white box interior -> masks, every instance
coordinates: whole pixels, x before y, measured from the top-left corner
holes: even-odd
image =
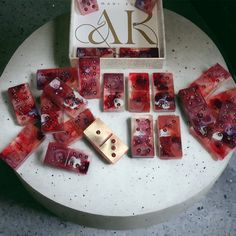
[[[164,62],[166,53],[165,46],[165,37],[162,0],[158,0],[153,11],[153,15],[149,18],[148,14],[143,12],[132,5],[131,1],[125,0],[97,0],[100,10],[86,15],[81,15],[77,6],[77,0],[72,0],[71,9],[70,41],[69,52],[69,56],[72,65],[77,65],[77,58],[76,54],[77,48],[116,48],[118,54],[119,48],[158,48],[159,52],[159,56],[150,58],[123,58],[119,57],[113,58],[101,58],[101,66],[105,68],[107,67],[112,68],[161,68]]]

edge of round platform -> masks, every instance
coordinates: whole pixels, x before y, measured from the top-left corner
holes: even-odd
[[[221,172],[215,180],[204,189],[197,195],[191,197],[188,201],[184,203],[180,203],[166,209],[157,212],[145,213],[147,214],[134,215],[126,217],[103,216],[84,212],[75,210],[66,206],[60,204],[51,200],[40,193],[27,184],[22,178],[19,178],[23,185],[34,198],[47,209],[54,214],[60,217],[65,220],[68,220],[75,223],[89,227],[102,229],[119,230],[124,230],[140,228],[151,226],[157,224],[162,223],[174,217],[185,210],[193,204],[199,200],[209,191],[216,181],[218,177],[223,173]],[[17,174],[18,178],[20,176]]]
[[[184,195],[180,188],[184,183],[181,181],[176,195],[171,195],[171,191],[167,191],[167,195],[174,197],[175,201],[165,207],[161,204],[159,209],[154,208],[146,208],[146,205],[144,210],[149,209],[143,214],[141,210],[136,213],[129,212],[129,214],[122,216],[116,211],[117,215],[108,215],[112,208],[105,212],[100,214],[92,211],[100,203],[101,199],[96,198],[96,204],[87,212],[82,210],[78,207],[77,209],[72,208],[71,205],[63,205],[63,201],[53,201],[55,200],[46,194],[52,192],[51,185],[46,191],[40,192],[34,185],[30,185],[26,180],[24,175],[17,174],[19,178],[25,187],[32,195],[36,199],[45,207],[55,214],[64,219],[72,221],[86,226],[107,229],[128,229],[144,227],[163,222],[183,211],[192,204],[201,198],[205,194],[206,194],[213,185],[217,179],[222,173],[227,165],[230,158],[228,156],[224,163],[218,163],[220,167],[218,173],[217,169],[213,168],[211,178],[204,178],[204,182],[206,180],[207,184],[193,192],[188,190],[187,200],[182,202],[180,198],[180,194]],[[43,178],[46,176],[43,175],[35,181],[37,184],[41,182],[44,188]],[[194,190],[196,181],[199,181],[197,174],[197,179],[189,185]],[[76,202],[71,202],[76,203],[76,207],[80,205],[82,197]],[[124,200],[124,201],[128,198],[118,198],[117,202]],[[93,190],[90,194],[96,196],[96,191]],[[156,198],[151,203],[151,207],[156,203]],[[60,182],[56,185],[61,189],[62,183]],[[32,168],[28,168],[28,173],[31,173]],[[166,190],[166,185],[164,185],[162,191]],[[135,199],[130,197],[130,203]],[[184,78],[181,73],[181,79],[185,79]],[[32,178],[28,178],[28,180],[35,180]],[[112,195],[113,198],[118,195]],[[31,167],[30,161],[28,166]],[[191,169],[188,168],[189,171],[193,171]],[[172,62],[177,63],[177,60]],[[61,193],[64,197],[64,192]],[[142,209],[142,204],[139,209]],[[138,209],[135,205],[135,210]],[[159,179],[163,178],[161,175]],[[104,185],[100,188],[103,189]],[[102,210],[104,210],[102,205]],[[183,17],[184,19],[189,20]]]

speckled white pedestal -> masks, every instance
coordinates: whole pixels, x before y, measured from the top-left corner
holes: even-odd
[[[94,227],[120,229],[139,227],[155,224],[168,219],[195,201],[208,191],[226,167],[230,157],[218,162],[214,161],[210,156],[188,132],[186,124],[181,120],[183,147],[184,157],[180,160],[163,161],[156,157],[152,159],[135,159],[125,156],[115,165],[109,165],[100,159],[87,142],[79,141],[72,146],[91,151],[92,155],[92,162],[88,174],[83,176],[42,165],[42,159],[46,150],[48,139],[16,172],[29,191],[47,208],[53,212],[67,219]],[[14,124],[12,112],[9,107],[6,92],[7,88],[23,82],[29,82],[34,88],[34,74],[38,68],[58,67],[57,60],[58,49],[54,39],[55,36],[59,37],[57,30],[58,25],[51,22],[43,26],[29,37],[19,48],[15,53],[6,68],[0,80],[1,99],[0,104],[1,111],[0,116],[1,121],[0,126],[0,149],[6,146],[22,128]],[[201,30],[186,19],[172,12],[165,10],[165,17],[167,48],[167,62],[163,70],[173,72],[176,92],[186,86],[207,68],[217,62],[226,66],[220,53],[212,41]],[[118,113],[101,113],[99,101],[89,101],[89,106],[94,114],[106,122],[122,140],[129,144],[129,119],[132,114],[128,112]],[[234,86],[229,83],[222,88]],[[155,120],[158,113],[153,113]],[[127,76],[128,70],[124,70]],[[175,114],[179,114],[178,108]]]

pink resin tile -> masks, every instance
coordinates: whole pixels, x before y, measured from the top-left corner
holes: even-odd
[[[131,120],[131,147],[132,157],[154,157],[155,153],[154,152],[154,142],[153,121],[153,117],[150,115],[135,115]]]
[[[154,58],[159,57],[159,53],[158,48],[120,48],[119,51],[119,57],[126,58]]]
[[[99,98],[101,97],[100,80],[100,60],[101,59],[93,57],[95,58],[80,58],[79,61],[79,73],[80,77],[79,82],[79,91],[82,96],[88,99]]]
[[[77,4],[80,12],[82,16],[83,15],[86,15],[99,10],[99,6],[98,5],[97,0],[77,0]]]
[[[125,153],[127,153],[128,148],[119,137],[114,134],[110,135],[103,145],[99,147],[100,148],[96,150],[102,155],[102,157],[105,159],[110,163],[113,164],[117,162]]]
[[[63,131],[64,127],[63,126],[63,119],[64,121],[63,115],[63,111],[49,99],[47,97],[44,93],[41,96],[40,100],[41,106],[41,129],[43,133],[52,133],[59,132]]]
[[[78,85],[78,69],[76,68],[71,67],[67,68],[62,68],[44,69],[38,70],[36,75],[37,87],[40,91],[41,90],[54,79],[57,78],[64,82],[65,83],[69,86],[75,89],[77,89]]]
[[[152,14],[152,11],[157,1],[158,0],[136,0],[135,4],[135,8],[136,7],[141,10],[148,14]]]
[[[217,64],[215,64],[215,65],[211,67],[206,71],[198,78],[195,81],[190,84],[190,87],[198,86],[204,98],[205,98],[213,92],[225,81],[231,77],[230,73],[224,69],[221,65]]]
[[[55,79],[49,83],[44,89],[44,93],[57,105],[62,109],[70,116],[74,118],[82,111],[86,108],[87,104],[87,102],[79,93],[74,90],[73,90],[63,82],[58,79]]]
[[[44,165],[45,164],[55,167],[64,169],[69,171],[73,171],[78,173],[81,174],[86,174],[88,170],[90,162],[90,159],[88,154],[87,154],[83,151],[76,149],[67,148],[65,145],[57,143],[51,143],[53,142],[49,143],[48,147],[44,161]]]
[[[128,148],[113,132],[107,125],[98,118],[90,125],[84,131],[85,136],[92,145],[99,153],[100,155],[110,163],[114,163],[116,162],[127,152]]]
[[[227,90],[218,94],[217,95],[208,97],[206,101],[207,101],[208,106],[213,110],[216,115],[218,115],[219,112],[221,107],[224,102],[228,102],[234,104],[236,104],[236,88],[232,88],[232,89]]]
[[[188,87],[190,88],[183,89],[179,91],[180,102],[183,109],[185,113],[187,119],[190,124],[194,128],[196,132],[204,136],[206,136],[209,131],[215,123],[216,119],[213,113],[209,107],[207,105],[202,95],[201,94],[199,87]]]
[[[26,82],[25,84],[21,84],[10,88],[8,90],[8,94],[14,110],[18,124],[23,126],[28,124],[31,123],[35,123],[40,118],[36,106],[34,98],[31,93],[29,86]]]
[[[27,124],[29,125],[25,126],[12,142],[0,153],[0,158],[8,164],[11,168],[16,169],[23,163],[32,152],[36,150],[37,147],[41,144],[44,139],[44,136],[41,131],[37,127],[32,124]]]
[[[162,116],[159,116],[157,121],[158,139],[158,145],[159,155],[161,159],[170,159],[181,158],[182,156],[182,146],[180,124],[179,116],[171,115],[166,115]]]
[[[103,94],[103,107],[104,111],[124,111],[125,104],[124,89],[124,75],[121,73],[105,73],[103,76],[103,83],[104,87]]]
[[[149,77],[148,73],[131,73],[129,74],[128,85],[128,110],[131,112],[149,112],[150,110],[150,92]]]
[[[153,76],[153,95],[154,107],[154,111],[175,111],[176,108],[175,101],[174,85],[173,80],[173,74],[171,73],[154,73]]]

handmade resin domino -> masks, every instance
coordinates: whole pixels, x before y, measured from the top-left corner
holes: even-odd
[[[99,152],[108,162],[113,164],[119,160],[128,150],[128,148],[119,137],[114,134],[110,135],[104,144],[97,149]]]
[[[79,93],[72,89],[67,85],[59,79],[55,79],[49,83],[44,89],[44,93],[57,105],[62,109],[70,116],[74,118],[82,111],[86,108],[87,104],[87,102]]]
[[[88,170],[90,162],[90,159],[88,154],[81,150],[77,149],[73,149],[69,148],[64,145],[59,143],[55,143],[51,142],[52,143],[49,143],[45,158],[44,160],[44,164],[45,164],[55,167],[64,169],[69,171],[73,171],[78,173],[81,174],[86,174]]]
[[[228,103],[230,102],[226,102],[222,104],[219,114],[218,121],[219,124],[222,129],[222,135],[223,133],[222,140],[223,142],[232,149],[236,147],[236,104]]]
[[[37,147],[41,144],[45,137],[39,128],[38,128],[32,124],[28,124],[28,125],[24,127],[16,137],[0,154],[0,158],[8,164],[11,168],[16,169],[27,159],[32,152],[36,150]]]
[[[203,136],[198,133],[192,128],[190,128],[190,132],[201,144],[212,156],[214,159],[219,160],[223,160],[236,146],[236,105],[232,103],[228,102],[223,102],[220,109],[217,121],[211,128],[207,134],[207,135]]]
[[[205,100],[201,94],[199,87],[195,86],[196,87],[190,87],[179,91],[179,96],[182,108],[184,111],[187,119],[190,124],[194,128],[196,132],[204,136],[205,136],[209,133],[216,121],[216,119],[213,114],[211,110],[207,105]]]
[[[18,124],[23,126],[31,123],[35,123],[40,117],[37,109],[36,106],[34,98],[31,92],[27,83],[23,84],[22,84],[12,87],[11,86],[8,90],[8,94],[15,113]]]
[[[135,4],[135,8],[136,7],[144,12],[148,14],[152,14],[153,9],[157,1],[158,0],[136,0]]]
[[[103,110],[106,111],[124,111],[125,104],[124,83],[124,75],[121,73],[105,73],[103,76],[103,88],[104,86],[103,95]]]
[[[155,58],[159,56],[159,53],[158,48],[120,48],[119,51],[119,57],[126,58]]]
[[[116,49],[114,48],[77,48],[77,56],[78,58],[89,57],[109,57],[107,58],[115,57],[116,53]]]
[[[93,114],[90,109],[87,109],[85,110],[79,114],[75,119],[74,117],[74,121],[77,126],[78,127],[84,131],[91,123],[95,121],[95,119]]]
[[[41,118],[41,129],[43,133],[53,133],[60,132],[64,130],[63,121],[64,120],[63,115],[63,111],[49,99],[47,97],[44,93],[41,96],[40,100]]]
[[[37,71],[36,76],[37,87],[39,90],[43,90],[44,87],[48,84],[54,79],[58,78],[69,86],[75,89],[78,87],[78,69],[76,68],[71,67],[67,68],[59,68],[45,69],[41,69]]]
[[[128,110],[131,112],[149,112],[150,110],[150,92],[149,77],[148,73],[131,73],[129,74],[128,83]]]
[[[98,5],[97,0],[77,0],[77,5],[79,10],[81,14],[82,15],[86,15],[94,12],[99,10],[99,6]]]
[[[157,127],[158,133],[157,138],[158,136],[158,140],[157,145],[158,143],[159,157],[162,159],[170,159],[181,158],[182,156],[182,145],[181,136],[180,123],[179,116],[171,115],[166,115],[162,116],[159,116],[157,122]]]
[[[198,86],[204,98],[205,98],[213,92],[224,82],[231,77],[230,73],[224,69],[221,65],[217,63],[204,72],[203,74],[190,84],[190,87],[193,87]]]
[[[167,73],[161,72],[163,73],[154,73],[153,76],[153,105],[154,111],[175,111],[176,107],[175,102],[174,85],[173,80],[173,74],[171,73]]]
[[[99,57],[102,57],[111,58],[116,56],[116,49],[114,48],[97,48],[98,53]]]
[[[93,115],[89,109],[86,109],[77,116],[76,118],[72,119],[69,120],[64,123],[64,132],[62,132],[54,134],[54,138],[57,142],[62,143],[66,145],[69,145],[83,137],[83,132],[95,119]]]
[[[98,48],[77,48],[76,52],[76,56],[79,58],[90,57],[96,57],[98,56],[97,49]]]
[[[222,130],[219,125],[215,125],[212,129],[210,134],[209,134],[206,136],[199,135],[194,129],[193,127],[190,127],[190,132],[193,137],[197,139],[202,146],[208,151],[215,160],[222,160],[233,150],[227,146],[222,140],[223,137]]]
[[[111,129],[103,122],[98,118],[88,127],[88,128],[84,130],[84,134],[93,145],[94,146],[99,149],[106,141],[112,134],[113,133]]]
[[[154,140],[153,123],[153,119],[152,115],[135,115],[135,116],[131,118],[131,149],[132,157],[145,157],[143,158],[150,157],[154,157],[155,153],[154,152]]]
[[[215,115],[218,115],[223,103],[227,102],[229,103],[236,104],[236,88],[231,88],[233,89],[230,89],[220,93],[213,96],[208,97],[206,101],[207,101],[208,106],[214,111]]]
[[[84,130],[84,132],[85,136],[94,147],[101,155],[101,156],[105,159],[110,163],[114,163],[116,162],[127,152],[128,148],[113,132],[108,126],[99,119],[97,118],[88,128]]]
[[[57,133],[53,134],[54,139],[59,143],[61,143],[67,146],[79,140],[83,137],[83,130],[81,129],[75,124],[74,119],[70,119],[63,123],[64,129],[64,131],[62,132]]]
[[[92,57],[94,58],[80,58],[79,61],[79,88],[79,93],[84,97],[88,99],[100,98],[101,97],[100,80],[100,59],[98,58]]]

